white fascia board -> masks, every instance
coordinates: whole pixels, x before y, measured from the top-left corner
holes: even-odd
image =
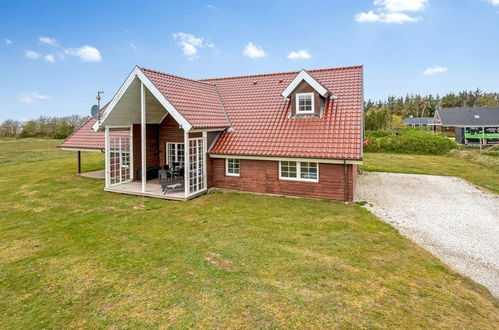
[[[323,163],[328,164],[351,164],[362,165],[364,161],[360,160],[345,160],[341,159],[321,158],[310,158],[290,157],[268,156],[262,156],[240,155],[216,154],[210,154],[208,155],[212,158],[234,159],[257,160],[283,161],[311,162]]]
[[[304,70],[302,70],[293,80],[288,86],[282,93],[281,95],[286,98],[289,98],[290,95],[303,80],[305,81],[317,91],[321,96],[326,97],[329,92],[327,89],[318,82]]]
[[[61,150],[66,151],[74,151],[91,152],[102,152],[104,149],[86,148],[78,148],[64,147],[60,147]]]
[[[184,130],[188,130],[192,129],[192,125],[184,118],[166,98],[138,67],[137,65],[132,71],[120,88],[111,101],[99,120],[92,127],[95,132],[105,127],[104,123],[108,115],[109,115],[125,92],[136,77],[141,81],[167,111],[180,124]]]

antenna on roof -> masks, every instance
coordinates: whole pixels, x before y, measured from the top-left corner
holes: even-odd
[[[101,94],[102,94],[105,92],[101,90],[98,90],[96,98],[98,103],[98,104],[100,110],[100,106]]]
[[[101,94],[104,93],[102,90],[98,90],[96,98],[98,103],[97,105],[93,105],[91,108],[91,116],[94,118],[99,118],[100,121],[100,111],[101,107],[100,106]]]

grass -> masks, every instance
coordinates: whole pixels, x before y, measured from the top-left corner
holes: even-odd
[[[364,163],[361,168],[367,171],[390,172],[400,173],[423,174],[451,176],[459,177],[479,186],[483,187],[495,193],[499,193],[499,166],[489,161],[486,165],[479,163],[476,159],[490,158],[494,156],[479,156],[479,151],[473,150],[473,157],[468,155],[469,158],[461,158],[450,156],[422,155],[390,154],[384,153],[364,153]]]
[[[440,261],[359,206],[327,201],[261,196],[233,193],[214,193],[186,202],[176,202],[103,192],[102,181],[75,176],[75,155],[52,149],[35,156],[36,162],[25,162],[37,150],[55,146],[57,141],[25,140],[0,144],[0,196],[0,328],[142,328],[169,327],[277,328],[281,327],[324,328],[495,328],[499,321],[499,303],[481,286],[449,269]],[[102,154],[83,154],[84,170],[92,170],[102,167]]]

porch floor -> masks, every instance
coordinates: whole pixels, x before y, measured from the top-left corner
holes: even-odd
[[[105,191],[126,194],[130,195],[134,195],[157,198],[172,200],[176,200],[183,201],[187,200],[184,195],[184,190],[179,189],[173,192],[168,192],[164,194],[160,185],[159,184],[157,179],[147,180],[146,193],[142,192],[142,184],[140,180],[138,181],[128,182],[112,186],[108,188],[105,188]],[[187,199],[195,197],[196,196],[192,196]]]

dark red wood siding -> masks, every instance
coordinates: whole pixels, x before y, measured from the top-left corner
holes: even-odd
[[[327,164],[321,163],[319,166],[319,182],[307,182],[299,181],[279,180],[279,161],[253,160],[241,160],[240,163],[241,170],[240,177],[225,176],[225,159],[213,158],[211,161],[212,183],[214,187],[234,190],[273,194],[316,198],[338,200],[345,200],[350,201],[353,199],[354,185],[356,178],[356,166],[352,165],[347,165],[348,173],[345,173],[345,166],[341,164]]]
[[[159,155],[159,124],[146,124],[146,161],[147,167],[155,166],[159,166],[160,162]],[[134,173],[134,180],[140,180],[140,178],[137,178],[137,172],[141,167],[141,124],[133,124],[133,151]]]

